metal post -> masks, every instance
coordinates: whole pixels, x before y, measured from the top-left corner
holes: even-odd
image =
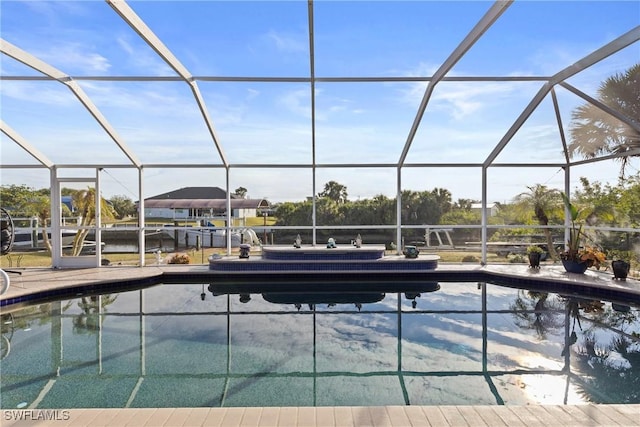
[[[482,234],[481,243],[482,241],[481,253],[482,265],[486,265],[487,261],[487,215],[486,211],[487,201],[487,167],[483,166],[482,169],[482,191],[481,195],[482,199],[482,211],[481,216],[482,230]]]
[[[145,250],[146,246],[145,239],[145,207],[143,195],[143,169],[141,166],[138,170],[138,198],[139,202],[138,207],[138,243],[139,265],[144,268],[145,265]]]

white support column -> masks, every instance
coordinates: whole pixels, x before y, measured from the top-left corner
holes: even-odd
[[[100,267],[102,258],[102,214],[102,201],[100,180],[100,176],[101,168],[96,168],[96,177],[95,200],[95,207],[96,205],[95,214],[96,228],[95,232],[96,252],[96,267]]]
[[[317,205],[316,200],[317,202],[316,181],[316,172],[317,170],[315,166],[313,166],[312,173],[312,232],[312,246],[316,247],[317,241]]]
[[[401,179],[401,167],[397,167],[397,186],[396,190],[397,194],[396,215],[396,223],[397,227],[396,232],[396,236],[397,244],[396,251],[398,255],[402,253],[402,232],[401,227],[402,223],[401,219],[402,205],[402,199],[401,195],[402,193],[401,186],[402,188]]]
[[[143,168],[139,166],[138,171],[138,198],[139,202],[138,207],[138,229],[139,265],[144,268],[145,265],[145,251],[146,245],[145,234],[145,210],[143,186]]]
[[[564,171],[564,192],[567,197],[571,201],[570,192],[570,166],[568,165],[563,167]],[[569,228],[571,224],[570,217],[571,219],[571,214],[565,205],[565,222],[564,220],[565,228],[564,238],[565,246],[566,250],[566,244],[569,240],[570,232]]]
[[[232,217],[230,198],[231,195],[230,190],[230,167],[225,167],[226,175],[226,220],[227,224],[226,233],[226,253],[229,257],[231,254],[231,225]]]

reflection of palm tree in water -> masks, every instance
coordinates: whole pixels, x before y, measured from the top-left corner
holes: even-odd
[[[583,375],[584,381],[579,383],[580,393],[586,396],[591,403],[612,403],[635,404],[640,403],[640,351],[636,342],[628,338],[620,336],[616,337],[607,345],[598,346],[595,337],[591,334],[586,336],[584,344],[575,350],[574,365]]]
[[[595,403],[640,403],[640,337],[636,331],[629,334],[624,332],[624,323],[633,324],[639,320],[636,313],[621,313],[603,309],[605,305],[602,301],[585,300],[572,298],[566,300],[549,298],[549,294],[529,291],[520,291],[518,297],[511,306],[519,326],[536,331],[540,338],[544,338],[550,330],[564,328],[564,310],[571,318],[571,331],[562,354],[568,357],[567,350],[576,344],[579,340],[578,334],[582,335],[582,343],[573,348],[570,371],[580,375],[572,375],[581,394],[588,400]],[[609,343],[604,345],[597,345],[594,328],[601,328],[614,334]],[[589,326],[584,329],[580,319],[589,321]],[[588,319],[584,314],[590,314]]]
[[[108,295],[98,296],[83,296],[78,303],[78,307],[83,311],[74,317],[73,322],[73,333],[94,333],[100,329],[99,315],[100,316],[103,309],[117,300],[117,295]]]
[[[582,343],[574,347],[572,362],[572,371],[580,372],[581,381],[577,383],[580,393],[593,403],[640,403],[640,336],[635,332],[628,334],[623,331],[625,323],[633,323],[638,320],[635,315],[622,314],[605,310],[603,302],[597,301],[570,299],[567,303],[568,311],[573,321],[569,347],[579,341],[575,328],[576,322],[581,332],[580,317],[587,313],[594,313],[595,317],[589,320],[593,322],[593,326],[583,334]],[[592,328],[598,327],[611,331],[615,334],[607,344],[599,344]],[[606,336],[611,337],[610,333]]]
[[[568,340],[566,343],[561,355],[565,356],[570,347],[577,342],[578,339],[575,327],[577,323],[580,332],[583,330],[580,320],[581,316],[580,310],[582,310],[586,313],[602,313],[604,304],[600,301],[590,300],[581,300],[573,298],[566,299],[566,308],[569,315],[573,320],[571,326],[571,332]]]
[[[545,339],[549,331],[559,329],[564,326],[564,320],[562,315],[564,310],[557,299],[550,298],[548,293],[541,292],[520,290],[516,299],[510,306],[514,316],[516,325],[522,328],[527,329],[535,330],[539,339]]]

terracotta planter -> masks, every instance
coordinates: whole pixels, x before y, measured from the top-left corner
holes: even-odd
[[[572,260],[562,260],[563,265],[566,271],[570,273],[583,274],[584,274],[588,267],[588,266],[586,262],[580,262]]]
[[[612,268],[614,276],[614,279],[619,280],[624,280],[626,279],[630,269],[630,264],[623,260],[613,260],[612,263]]]

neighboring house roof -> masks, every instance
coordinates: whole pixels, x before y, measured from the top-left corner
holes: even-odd
[[[145,208],[210,208],[222,210],[226,209],[226,199],[165,199],[161,200],[155,199],[145,199]],[[268,208],[269,206],[268,202],[263,199],[259,200],[255,199],[231,199],[230,201],[231,209]]]
[[[210,208],[222,210],[226,209],[226,192],[222,189],[218,187],[187,187],[158,195],[145,199],[145,208]],[[244,199],[232,193],[230,203],[232,209],[244,209],[269,208],[269,203],[264,199]]]
[[[158,195],[145,199],[145,203],[150,200],[161,199],[226,199],[226,191],[218,187],[185,187],[180,189]],[[232,199],[241,198],[234,194],[230,194]]]

